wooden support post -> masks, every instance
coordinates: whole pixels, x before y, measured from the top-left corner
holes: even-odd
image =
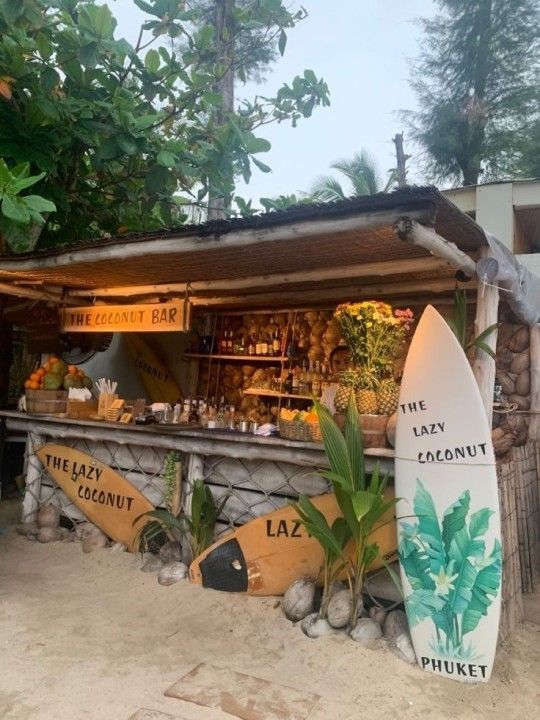
[[[481,349],[477,349],[473,365],[473,370],[485,408],[488,421],[491,428],[493,409],[493,399],[495,380],[496,364],[494,359]],[[477,336],[489,327],[498,322],[499,290],[497,286],[479,284],[477,292],[477,306],[475,322],[475,336]],[[496,328],[484,341],[495,353],[497,338],[497,331]],[[482,255],[487,257],[489,250],[483,249]]]
[[[41,487],[41,482],[42,464],[35,454],[35,450],[42,446],[46,440],[43,437],[29,430],[28,434],[26,448],[28,463],[26,477],[26,485],[23,503],[22,514],[22,522],[29,522],[34,521],[38,512]]]
[[[530,379],[531,383],[530,392],[531,401],[530,408],[531,412],[529,428],[529,438],[535,440],[540,441],[540,324],[530,325]]]

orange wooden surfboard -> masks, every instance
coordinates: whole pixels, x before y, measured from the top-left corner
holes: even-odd
[[[141,336],[134,333],[125,333],[123,337],[130,356],[151,403],[156,402],[164,402],[174,405],[182,395],[181,389],[166,364]]]
[[[47,471],[65,493],[90,521],[99,527],[110,537],[116,541],[125,544],[129,550],[134,552],[138,550],[137,533],[146,522],[144,517],[134,526],[133,521],[143,513],[154,510],[150,502],[130,483],[116,471],[86,453],[64,446],[51,443],[47,443],[35,452]]]
[[[224,536],[195,559],[190,566],[190,582],[219,590],[234,592],[245,592],[251,595],[282,595],[292,582],[304,576],[318,577],[323,564],[323,552],[317,540],[308,536],[304,527],[300,524],[296,510],[290,505],[251,521]],[[395,512],[392,508],[380,521],[386,525],[378,528],[370,537],[378,543],[381,556],[386,559],[394,555],[396,550]],[[330,524],[341,514],[333,493],[310,498],[314,504],[324,515]],[[373,570],[382,566],[382,561],[377,560],[369,567]],[[393,497],[393,489],[387,489],[387,498]]]

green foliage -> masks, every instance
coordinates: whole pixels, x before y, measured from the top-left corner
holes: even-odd
[[[77,242],[129,231],[152,230],[179,224],[187,218],[186,208],[205,206],[210,186],[224,196],[232,193],[239,174],[248,182],[254,165],[264,172],[268,169],[255,155],[268,151],[269,143],[257,135],[258,128],[271,122],[292,122],[310,116],[315,107],[328,105],[328,87],[309,70],[271,96],[242,102],[237,110],[227,113],[222,122],[215,122],[213,109],[221,103],[221,94],[215,90],[226,68],[212,56],[212,29],[205,25],[193,32],[193,13],[184,3],[167,0],[137,0],[136,5],[148,14],[135,45],[116,35],[116,22],[107,5],[91,0],[27,0],[23,2],[0,1],[0,156],[10,169],[29,162],[31,177],[38,177],[36,195],[50,202],[45,211],[36,199],[31,208],[8,200],[2,212],[21,222],[28,212],[49,212],[39,242],[42,247]],[[236,19],[238,33],[264,25],[277,38],[303,17],[302,12],[290,12],[280,0],[262,0],[238,8]],[[171,39],[187,37],[186,47],[171,49]],[[10,243],[13,251],[25,249],[20,243]],[[241,72],[238,64],[231,70]]]
[[[332,176],[324,176],[318,179],[313,186],[310,193],[313,200],[325,202],[344,199],[351,196],[373,195],[382,192],[388,192],[395,185],[397,178],[397,170],[389,170],[389,178],[384,186],[375,161],[366,150],[362,149],[359,153],[354,154],[352,158],[339,160],[332,164],[331,168],[339,171],[347,180],[349,184],[349,189],[344,188],[341,183]]]
[[[464,351],[467,353],[473,348],[481,349],[492,358],[495,359],[495,354],[492,349],[485,341],[498,327],[498,323],[494,323],[477,336],[470,339],[467,338],[467,326],[468,322],[467,313],[467,302],[465,290],[455,288],[454,300],[452,316],[447,321]]]
[[[470,515],[470,491],[466,491],[443,513],[442,524],[439,521],[431,495],[418,479],[413,509],[419,521],[412,524],[402,522],[399,545],[400,562],[412,589],[406,600],[408,617],[412,626],[428,618],[434,623],[436,635],[431,644],[436,651],[464,658],[470,657],[472,650],[463,643],[464,636],[476,629],[482,617],[486,615],[499,590],[501,581],[502,563],[500,542],[496,540],[490,554],[486,554],[486,544],[483,537],[487,532],[492,511],[485,507]]]
[[[168,510],[171,511],[174,492],[176,488],[177,480],[177,476],[176,472],[177,468],[177,464],[180,460],[180,453],[171,450],[165,457],[163,471],[163,475],[162,475],[165,487],[165,502]]]
[[[532,168],[527,159],[531,152],[535,152],[540,114],[540,12],[537,0],[437,0],[440,11],[434,18],[420,21],[425,32],[418,60],[413,63],[410,83],[417,94],[419,112],[404,114],[426,158],[425,169],[435,179],[456,181],[468,185],[487,180],[519,175],[528,176]]]
[[[159,508],[137,517],[134,521],[134,525],[143,517],[152,518],[139,531],[139,545],[142,552],[148,547],[148,543],[164,530],[171,540],[178,540],[184,537],[188,538],[190,544],[192,557],[195,558],[213,542],[215,524],[229,497],[227,495],[217,505],[209,488],[204,484],[203,480],[195,480],[192,491],[191,514],[189,515],[182,511],[178,517],[167,510]]]
[[[386,499],[385,492],[388,478],[380,475],[377,467],[368,479],[365,473],[362,436],[358,422],[358,413],[355,401],[352,397],[349,402],[343,434],[327,409],[319,403],[314,404],[319,418],[325,452],[331,469],[320,474],[331,482],[342,516],[330,527],[322,514],[316,509],[308,498],[302,496],[296,505],[299,516],[308,531],[322,546],[325,558],[325,594],[327,598],[329,586],[338,572],[345,568],[349,581],[352,599],[351,615],[348,622],[351,630],[356,624],[358,606],[361,596],[365,573],[370,565],[380,555],[379,546],[369,537],[381,524],[384,517],[396,504],[396,498]],[[349,539],[352,547],[347,547]]]

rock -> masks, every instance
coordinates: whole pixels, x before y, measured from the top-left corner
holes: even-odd
[[[161,585],[168,586],[176,583],[183,579],[187,576],[188,570],[187,566],[181,562],[171,562],[162,566],[158,573],[158,583]]]
[[[333,633],[334,631],[332,627],[327,620],[319,617],[318,613],[311,613],[302,619],[301,624],[302,632],[309,638],[314,639]]]
[[[41,507],[37,513],[36,520],[38,528],[58,528],[60,516],[59,512],[55,506],[51,504],[46,505]]]
[[[122,552],[127,551],[127,546],[124,544],[120,542],[114,542],[110,549],[112,553],[113,552]]]
[[[327,614],[327,619],[330,626],[334,628],[342,628],[346,626],[349,620],[351,609],[351,596],[350,591],[346,589],[341,589],[332,596],[328,605]]]
[[[37,522],[33,521],[21,523],[16,526],[16,532],[23,535],[27,536],[31,534],[33,535],[37,534],[38,530]]]
[[[61,527],[59,528],[62,538],[62,540],[66,542],[73,542],[75,538],[75,533],[67,528]]]
[[[416,658],[409,632],[406,632],[401,634],[393,641],[389,645],[390,649],[397,657],[410,664],[416,664]]]
[[[178,541],[168,541],[160,548],[159,553],[159,557],[165,565],[166,564],[172,562],[183,562],[183,555],[182,544]]]
[[[82,545],[83,553],[90,553],[96,550],[105,548],[108,544],[108,538],[106,534],[102,532],[99,528],[89,523],[84,532]]]
[[[77,524],[75,528],[75,535],[77,540],[83,540],[87,531],[95,526],[91,523],[86,521]]]
[[[387,615],[383,628],[385,636],[390,639],[395,638],[409,630],[407,618],[405,612],[401,610],[392,610]]]
[[[301,620],[314,611],[316,599],[316,584],[313,578],[302,578],[292,583],[285,593],[282,603],[283,612],[288,619],[294,622]]]
[[[51,542],[58,541],[62,539],[62,535],[59,528],[53,527],[43,527],[38,529],[37,536],[37,540],[42,543],[46,543]]]
[[[386,619],[387,615],[386,611],[382,608],[375,605],[370,608],[369,617],[379,623],[382,628]]]
[[[165,565],[159,556],[150,553],[148,558],[145,561],[140,569],[143,572],[149,573],[154,572],[158,572]]]
[[[368,647],[374,644],[374,642],[382,636],[382,631],[378,622],[370,618],[361,618],[358,622],[355,628],[351,631],[350,636],[353,640],[365,647]]]

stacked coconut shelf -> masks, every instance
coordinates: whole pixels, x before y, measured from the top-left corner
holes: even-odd
[[[279,410],[279,400],[282,395],[276,387],[275,378],[283,383],[288,373],[290,363],[288,357],[256,356],[251,357],[230,355],[215,357],[209,356],[200,363],[197,387],[197,394],[218,399],[223,395],[227,404],[233,404],[248,419],[261,423],[276,422]],[[299,360],[328,362],[332,350],[342,342],[340,331],[336,321],[332,319],[333,309],[270,313],[258,313],[228,316],[225,321],[226,327],[233,330],[235,337],[242,337],[246,348],[250,338],[273,334],[277,325],[282,343],[282,353],[294,338]],[[298,364],[293,357],[293,365]]]

